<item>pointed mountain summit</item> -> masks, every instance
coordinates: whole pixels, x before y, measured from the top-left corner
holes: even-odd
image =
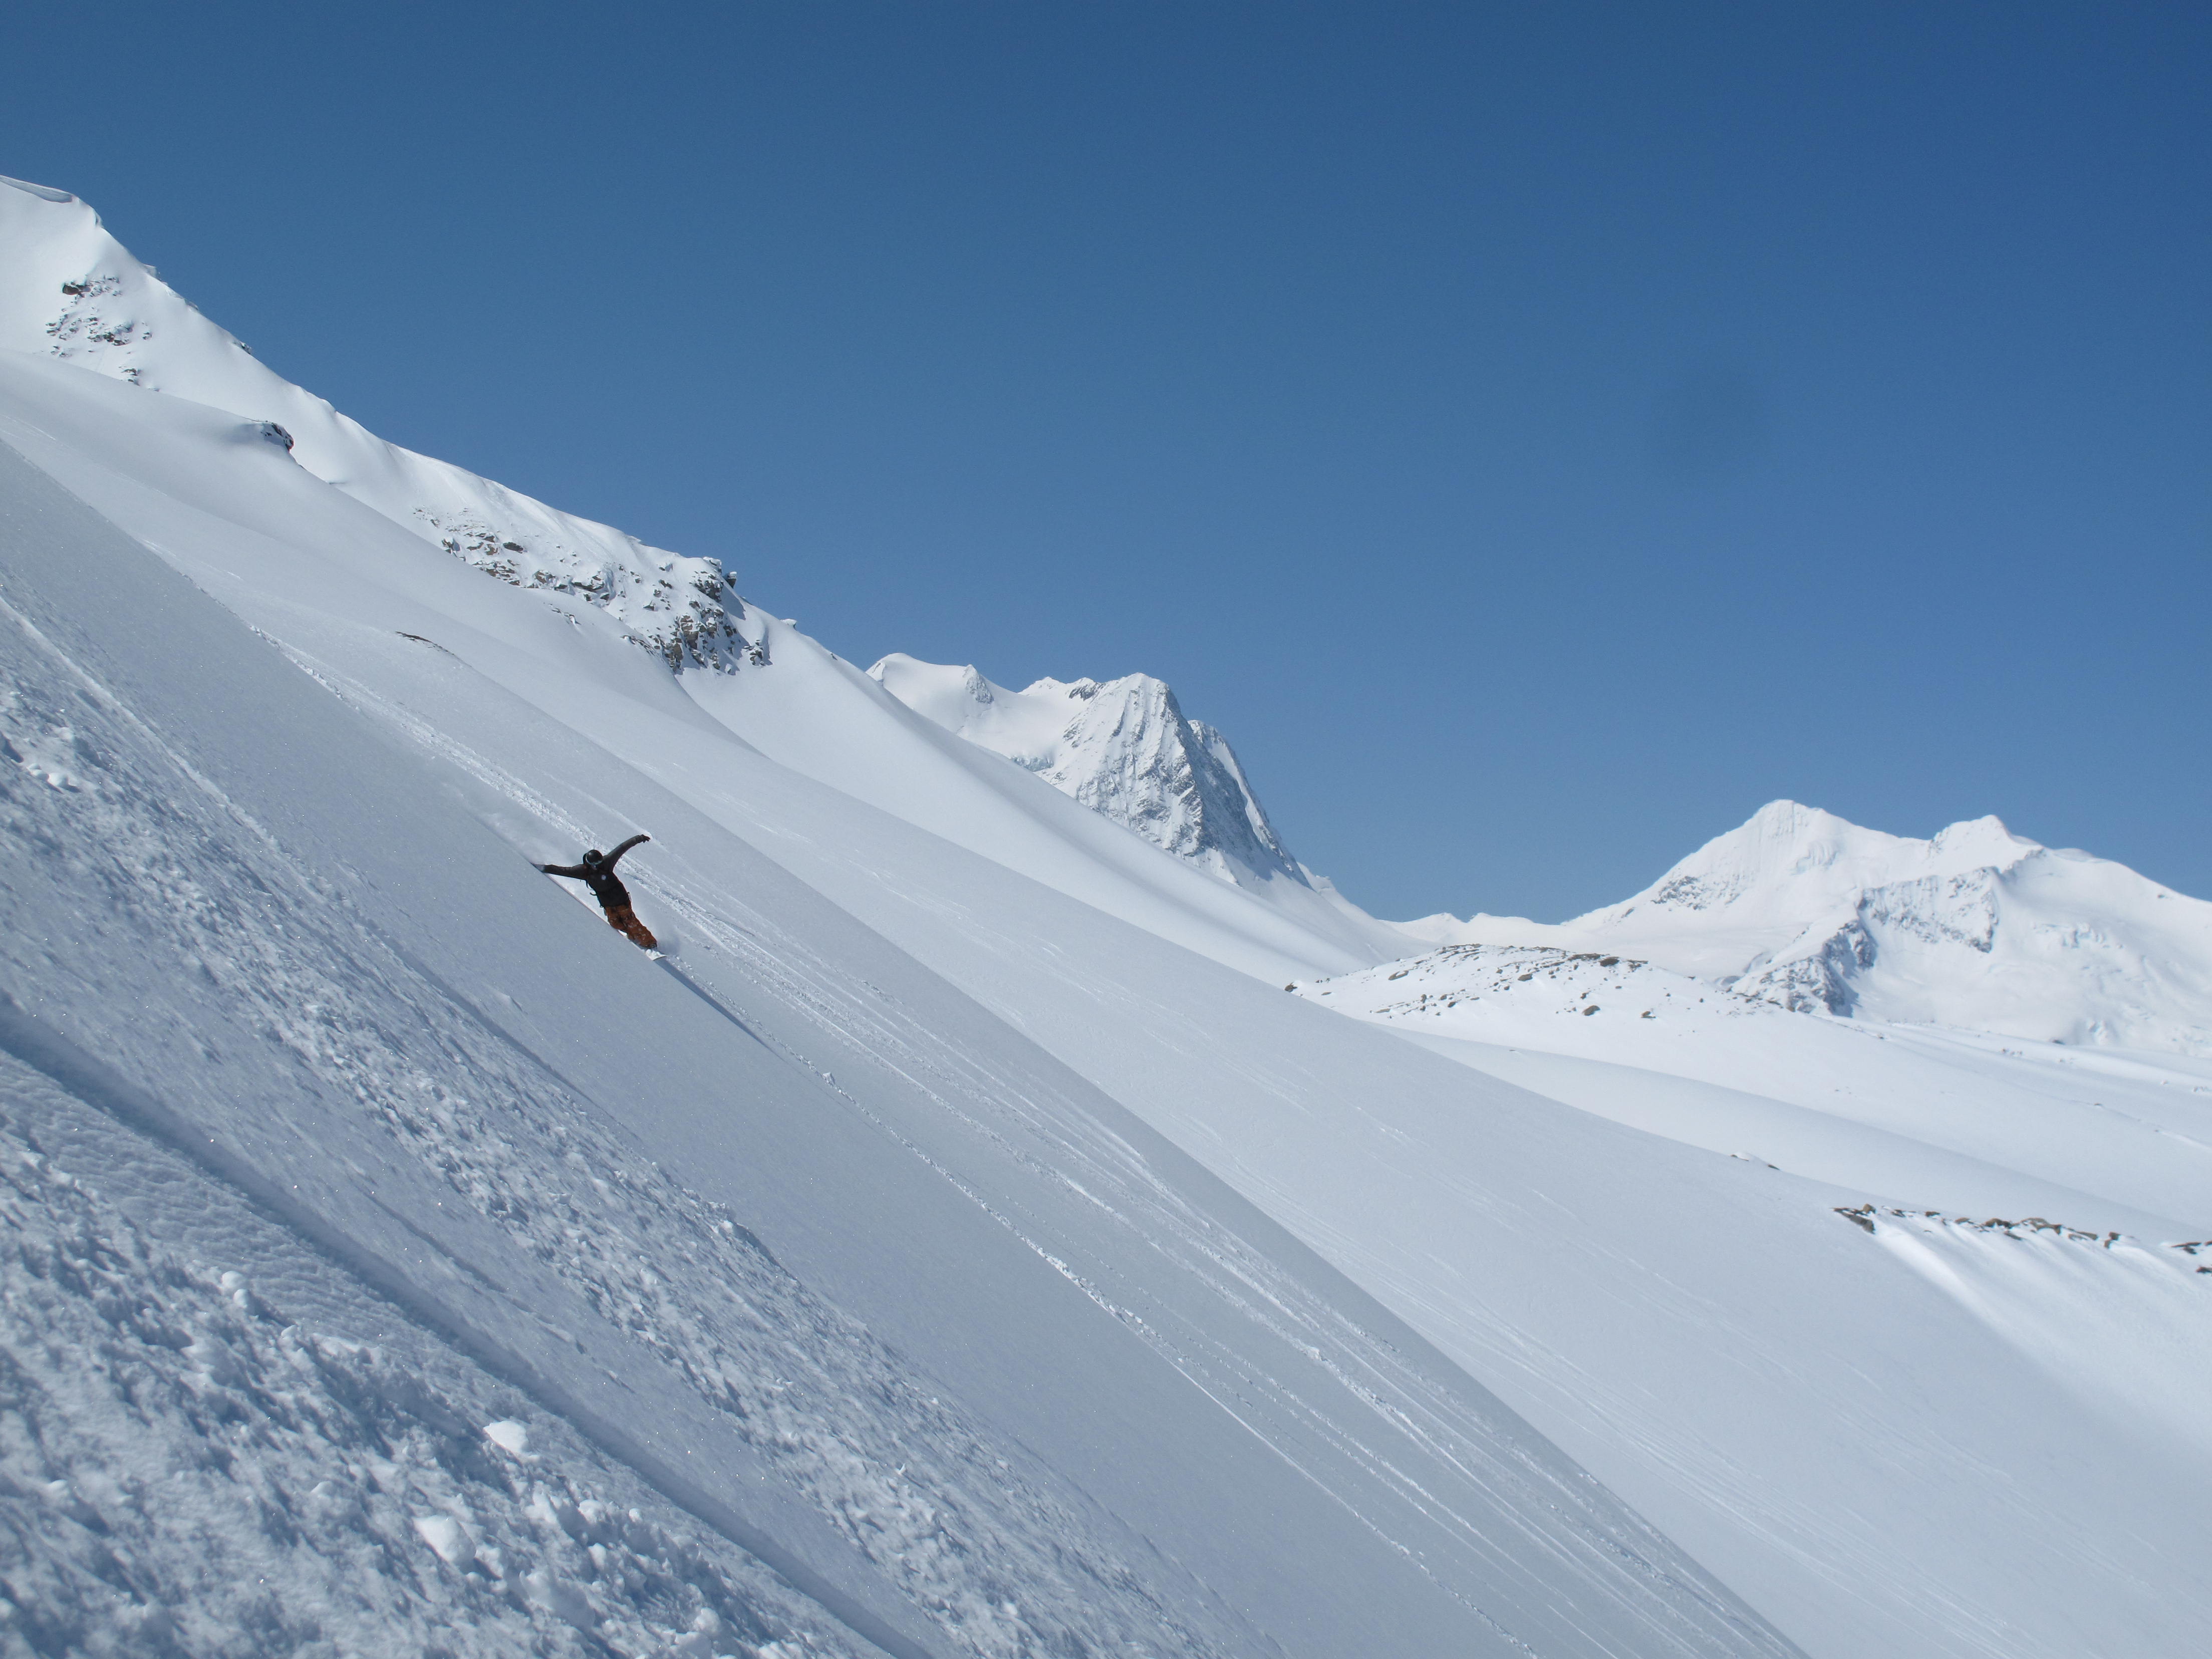
[[[1185,717],[1170,687],[1152,676],[1134,674],[1108,681],[1039,679],[1019,692],[994,684],[974,667],[927,663],[895,653],[868,671],[894,696],[933,722],[1031,771],[1066,793],[1169,851],[1239,885],[1263,884],[1281,878],[1310,887],[1318,882],[1296,860],[1273,825],[1226,738],[1218,729]]]

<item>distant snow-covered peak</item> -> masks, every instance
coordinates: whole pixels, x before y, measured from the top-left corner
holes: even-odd
[[[1224,735],[1184,716],[1170,688],[1153,677],[1136,673],[1110,681],[1039,679],[1018,692],[994,684],[971,665],[935,665],[894,653],[868,671],[896,699],[933,722],[1035,773],[1055,787],[1173,853],[1240,885],[1284,878],[1308,886],[1316,882],[1282,844]]]
[[[108,233],[89,205],[64,191],[0,177],[0,348],[44,356],[116,380],[236,414],[286,447],[305,470],[496,580],[539,592],[574,614],[599,613],[678,671],[693,665],[726,671],[765,661],[761,632],[719,561],[656,550],[611,526],[574,517],[458,467],[389,444],[260,363],[244,343],[205,317]]]
[[[1781,799],[1766,805],[1744,824],[1706,843],[1640,893],[1565,924],[1570,928],[1683,927],[1735,935],[1750,930],[1771,937],[1771,949],[1873,888],[1929,877],[1952,877],[1980,868],[2006,869],[2040,849],[2038,843],[2012,835],[1995,816],[1954,824],[1926,841],[1865,829],[1822,810]]]
[[[2072,1044],[2115,1044],[2199,1054],[2212,1054],[2212,905],[2175,892],[2119,864],[2073,851],[2021,845],[1987,846],[2005,860],[1921,873],[1863,890],[1844,910],[1810,924],[1795,939],[1749,962],[1733,988],[1794,1008],[1910,1023],[1925,1023]]]
[[[1791,801],[1777,801],[1683,860],[1639,894],[1556,926],[1479,915],[1465,923],[1443,915],[1402,925],[1402,931],[1432,944],[1547,946],[1568,951],[1618,951],[1791,1010],[1960,1029],[2066,1043],[2111,1043],[2192,1054],[2212,1054],[2212,905],[2167,890],[2123,866],[2016,836],[1995,816],[1955,823],[1927,840],[1887,835]]]

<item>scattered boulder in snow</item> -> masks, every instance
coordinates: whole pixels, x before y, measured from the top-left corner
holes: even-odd
[[[1642,1018],[1705,1023],[1778,1011],[1698,979],[1619,955],[1535,946],[1476,944],[1446,946],[1426,955],[1287,988],[1351,1014],[1413,1029],[1498,1042],[1538,1040],[1561,1020],[1588,1018],[1620,1002],[1638,1009]]]

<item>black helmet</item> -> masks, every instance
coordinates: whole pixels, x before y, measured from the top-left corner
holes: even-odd
[[[602,861],[605,856],[604,851],[596,848],[587,850],[583,856],[585,863],[597,863]]]

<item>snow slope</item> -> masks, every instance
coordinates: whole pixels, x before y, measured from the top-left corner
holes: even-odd
[[[1485,1071],[1635,1127],[1869,1192],[1906,1193],[1940,1169],[1945,1202],[1991,1214],[2063,1214],[2072,1223],[2175,1236],[2212,1226],[2212,1065],[2154,1054],[2017,1042],[1918,1027],[1804,1015],[1632,958],[1539,947],[1464,945],[1358,973],[1299,984],[1300,994],[1335,1010],[1386,1025]]]
[[[2207,1613],[2194,1577],[2205,1525],[2190,1509],[2202,1455],[2162,1438],[2109,1394],[2091,1403],[2020,1349],[1886,1272],[1888,1258],[1831,1252],[1863,1237],[1836,1212],[1873,1200],[1959,1213],[1978,1197],[1971,1160],[1907,1145],[1875,1185],[1855,1170],[1845,1183],[1650,1140],[1648,1133],[1451,1079],[1408,1044],[1401,1055],[1361,1047],[1302,999],[1218,984],[1173,958],[1026,915],[1015,896],[940,897],[918,862],[880,844],[842,854],[816,836],[788,854],[818,885],[1009,1016],[1290,1224],[1663,1526],[1814,1654],[2188,1653]],[[2069,1186],[2040,1213],[2130,1230],[2151,1245],[2205,1237],[2203,1228]],[[2202,1391],[2173,1364],[2157,1371],[2161,1395],[2186,1411]],[[2186,1352],[2162,1327],[2148,1326],[2143,1344]],[[1984,1078],[1984,1100],[2006,1104],[2001,1079]]]
[[[587,599],[489,578],[295,464],[238,412],[0,352],[0,656],[11,680],[1,983],[10,1118],[115,1213],[35,1219],[51,1284],[9,1297],[7,1347],[61,1429],[8,1445],[9,1580],[82,1585],[76,1617],[134,1636],[168,1584],[229,1618],[207,1579],[236,1563],[337,1640],[461,1610],[481,1650],[2193,1654],[2211,1617],[2200,1209],[2130,1139],[2207,1139],[2185,1061],[2147,1069],[2104,1116],[2036,1101],[2022,1061],[1925,1034],[1746,1004],[1705,1036],[1826,1033],[1886,1057],[1869,1093],[1955,1077],[1963,1149],[1836,1117],[1869,1162],[1841,1174],[1677,1132],[1726,1092],[1634,1061],[1549,1055],[1532,1088],[1254,976],[1358,969],[1382,944],[1173,859],[1003,760],[922,719],[786,624],[764,623],[769,666],[676,675]],[[646,963],[524,857],[649,827],[627,873],[671,963]],[[2019,1111],[2103,1151],[2075,1169],[1972,1152]],[[139,1458],[215,1447],[194,1510],[146,1501]],[[170,1577],[101,1601],[100,1527]],[[1978,1181],[2049,1193],[2046,1228],[1977,1213]],[[101,1404],[111,1377],[157,1381],[164,1406],[141,1431]],[[42,1356],[80,1333],[115,1344],[74,1389]],[[365,1612],[341,1607],[322,1562],[343,1550],[365,1565]],[[1566,1014],[1571,977],[1534,1012],[1593,1041],[1613,1009]],[[2143,1063],[2117,1050],[2069,1053],[2100,1080]],[[376,1351],[318,1380],[290,1356]],[[1811,1119],[1768,1097],[1736,1103],[1768,1127]]]
[[[1437,943],[1522,944],[1630,955],[1797,1010],[1950,1027],[2044,1042],[2108,1044],[2212,1055],[2212,906],[2081,852],[2048,848],[2012,834],[1994,817],[1954,824],[1927,842],[1866,830],[1826,812],[1780,800],[1692,854],[1638,895],[1552,928],[1512,918],[1426,918],[1407,930]]]
[[[1029,912],[1106,918],[773,765],[706,716],[659,663],[445,556],[203,408],[24,358],[3,364],[8,444],[24,443],[255,621],[260,637],[9,451],[0,592],[5,595],[9,888],[0,973],[23,1111],[58,1091],[83,1133],[37,1128],[70,1173],[152,1237],[207,1206],[131,1169],[182,1157],[233,1196],[179,1252],[173,1442],[224,1448],[200,1510],[167,1510],[131,1460],[145,1443],[57,1376],[43,1409],[92,1425],[10,1461],[23,1583],[118,1573],[82,1536],[126,1514],[150,1549],[127,1609],[81,1593],[75,1617],[106,1639],[225,1561],[270,1562],[313,1640],[482,1610],[481,1650],[524,1650],[563,1626],[634,1652],[689,1627],[702,1652],[796,1642],[921,1651],[1785,1653],[1759,1619],[1407,1327],[1106,1095],[655,780],[682,776],[725,812],[741,798],[785,836],[890,836],[952,890],[1010,894]],[[346,1426],[275,1444],[320,1396],[264,1386],[291,1342],[418,1354],[432,1381],[390,1413],[349,1462]],[[655,967],[515,856],[564,848],[613,820],[657,830],[631,880],[683,963]],[[10,1304],[9,1352],[31,1355],[136,1306],[145,1267],[115,1221],[102,1262],[124,1288]],[[332,1609],[312,1509],[329,1498],[339,1536],[382,1577],[366,1610]],[[226,1271],[280,1323],[262,1340],[185,1293]],[[301,1241],[323,1278],[295,1287],[239,1218],[251,1211]],[[509,1477],[507,1424],[563,1461]],[[1137,946],[1202,961],[1115,923]],[[207,1544],[202,1527],[270,1535]]]

